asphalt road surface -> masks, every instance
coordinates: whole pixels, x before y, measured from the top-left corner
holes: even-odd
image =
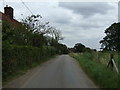
[[[37,67],[29,71],[24,75],[15,80],[12,81],[3,87],[10,88],[98,88],[83,71],[80,66],[78,62],[71,57],[67,55],[62,55],[60,56],[55,57],[57,58],[52,59]]]

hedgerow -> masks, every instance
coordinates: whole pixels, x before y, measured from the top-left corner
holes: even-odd
[[[26,46],[22,46],[14,45],[4,44],[2,50],[2,72],[3,80],[7,78],[7,76],[8,76],[13,73],[14,73],[18,70],[19,70],[23,69],[27,67],[31,67],[33,63],[39,63],[44,62],[48,58],[56,54],[56,50],[55,48],[50,46],[46,46],[38,48],[39,47]]]

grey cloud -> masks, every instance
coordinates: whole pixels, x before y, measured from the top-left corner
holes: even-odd
[[[63,37],[65,37],[66,38],[62,41],[60,42],[64,43],[70,47],[73,47],[76,43],[80,42],[87,46],[91,48],[99,48],[100,46],[99,42],[104,36],[104,30],[110,25],[114,22],[116,21],[117,15],[117,8],[113,8],[118,5],[116,4],[112,5],[107,3],[90,3],[84,2],[86,3],[80,2],[81,3],[68,2],[64,3],[66,2],[59,3],[59,7],[58,4],[51,4],[53,5],[46,3],[29,3],[25,2],[34,14],[40,14],[44,17],[40,20],[43,21],[50,21],[50,25],[59,29],[62,31]],[[14,2],[9,4],[14,7],[15,11],[15,17],[19,18],[23,18],[21,16],[22,13],[24,16],[28,16],[29,15],[29,11],[21,4],[19,2],[19,4]],[[56,8],[53,8],[53,6],[56,6]],[[1,12],[1,7],[0,10]],[[19,6],[21,7],[18,7]]]
[[[100,23],[101,24],[94,24],[96,23],[91,24],[91,23],[86,21],[86,25],[85,23],[73,24],[73,27],[74,26],[79,29],[87,30],[91,29],[104,27],[105,26]],[[71,26],[72,26],[72,25],[71,25]]]
[[[98,49],[100,48],[100,43],[99,42],[103,37],[102,36],[91,38],[82,38],[82,36],[75,36],[71,35],[71,37],[70,35],[68,39],[67,37],[61,42],[65,43],[70,47],[72,47],[77,43],[81,42],[83,44],[87,47],[89,47],[95,49],[95,48]],[[72,41],[71,39],[72,37]]]
[[[77,37],[75,38],[74,36],[72,40],[69,38],[64,39],[62,42],[67,44],[69,47],[73,47],[75,44],[80,42],[86,46],[87,47],[89,47],[94,49],[96,49],[94,48],[99,49],[100,45],[99,42],[102,37],[97,38],[83,39],[81,37]]]
[[[98,2],[100,3],[96,2],[59,2],[59,6],[65,8],[69,9],[78,14],[80,14],[84,16],[85,17],[93,16],[94,15],[98,13],[99,14],[106,14],[108,10],[110,10],[114,8],[114,7],[108,4],[109,3]]]
[[[66,24],[70,23],[70,18],[68,17],[63,18],[65,17],[58,17],[54,19],[55,22],[61,24]]]
[[[49,15],[51,16],[50,19],[51,21],[56,23],[63,24],[68,24],[72,21],[70,21],[72,18],[71,14],[69,14],[64,11],[56,12],[57,11],[53,12]]]

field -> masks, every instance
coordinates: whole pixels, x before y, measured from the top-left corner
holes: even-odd
[[[112,70],[111,68],[107,68],[107,65],[109,61],[110,57],[110,53],[108,52],[104,53],[100,52],[93,52],[89,53],[85,52],[87,53],[71,53],[70,56],[71,56],[77,60],[79,61],[80,65],[83,69],[98,86],[102,88],[118,88],[119,76],[119,75],[114,69]],[[118,68],[118,64],[119,62],[117,61],[120,61],[120,57],[119,57],[118,53],[114,53],[114,59],[117,65]]]

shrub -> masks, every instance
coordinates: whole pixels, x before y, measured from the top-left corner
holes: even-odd
[[[28,46],[20,46],[7,44],[6,41],[4,44],[3,42],[2,55],[2,71],[3,79],[7,78],[7,76],[11,74],[16,72],[18,70],[23,69],[27,67],[31,67],[33,63],[40,63],[46,60],[48,60],[46,59],[56,54],[56,49],[53,47],[45,46],[40,48],[36,47]]]

